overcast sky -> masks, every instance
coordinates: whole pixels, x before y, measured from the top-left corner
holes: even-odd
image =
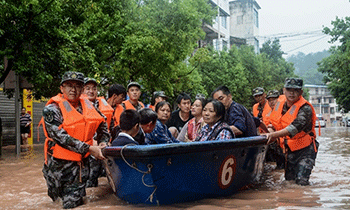
[[[327,43],[331,37],[323,35],[322,30],[323,26],[332,27],[331,23],[336,17],[343,18],[350,15],[350,4],[349,0],[256,0],[261,8],[259,11],[259,35],[260,45],[262,45],[267,39],[263,37],[271,37],[271,35],[275,35],[279,36],[280,42],[282,49],[288,56],[302,52],[306,54],[322,51],[329,48],[331,45]],[[287,38],[282,38],[282,36],[290,36]]]

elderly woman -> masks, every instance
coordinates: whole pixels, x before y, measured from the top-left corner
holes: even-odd
[[[199,135],[202,128],[205,124],[204,119],[203,121],[202,113],[203,109],[206,104],[206,99],[202,97],[196,99],[193,103],[191,107],[191,113],[194,117],[187,122],[182,129],[177,138],[177,140],[184,142],[190,142],[195,140]]]
[[[171,105],[166,101],[162,101],[156,104],[155,111],[156,112],[158,117],[155,128],[154,129],[151,133],[146,133],[145,135],[146,141],[145,139],[146,144],[152,144],[173,143],[178,143],[179,141],[174,138],[170,132],[165,124],[168,120],[170,118],[171,112]]]
[[[225,108],[223,104],[219,101],[217,100],[210,100],[205,106],[202,114],[204,122],[208,124],[202,128],[200,135],[196,138],[196,141],[203,141],[222,140],[231,139],[235,137],[235,136],[228,124],[223,121],[224,120],[225,112]]]

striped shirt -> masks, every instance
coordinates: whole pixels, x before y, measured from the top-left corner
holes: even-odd
[[[20,115],[20,125],[23,126],[24,126],[28,123],[32,121],[31,118],[30,114],[26,113],[24,115]]]

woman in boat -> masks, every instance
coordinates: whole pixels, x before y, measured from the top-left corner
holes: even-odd
[[[206,124],[203,119],[202,114],[203,109],[206,104],[206,99],[203,97],[198,97],[193,103],[191,107],[191,113],[194,117],[191,119],[185,124],[177,138],[177,140],[184,142],[191,142],[195,140],[199,135],[203,126]]]
[[[225,107],[220,101],[213,99],[212,98],[205,106],[202,114],[204,122],[208,124],[202,128],[200,135],[196,138],[196,141],[204,141],[221,140],[225,140],[234,138],[235,136],[228,124],[224,122],[225,111]]]
[[[146,144],[153,144],[174,143],[179,143],[179,141],[173,137],[168,128],[165,124],[168,120],[170,118],[171,112],[171,105],[166,101],[162,101],[156,104],[155,110],[157,114],[158,118],[154,130],[150,133],[146,133],[145,135],[146,139],[145,140]]]

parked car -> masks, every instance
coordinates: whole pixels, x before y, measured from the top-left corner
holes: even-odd
[[[346,124],[347,127],[350,127],[350,119],[347,119]]]
[[[323,117],[321,116],[317,116],[316,121],[315,127],[318,127],[320,125],[322,127],[326,127],[326,123]]]

